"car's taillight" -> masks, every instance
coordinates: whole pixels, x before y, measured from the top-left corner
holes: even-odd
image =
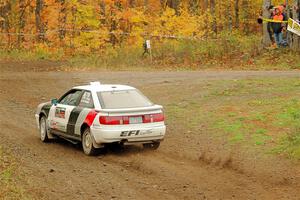
[[[162,113],[158,113],[154,114],[149,114],[145,115],[144,114],[143,123],[147,123],[160,122],[164,121],[164,114]]]
[[[153,122],[160,122],[164,121],[164,114],[162,113],[157,113],[159,114],[154,114],[153,117]]]
[[[104,116],[100,116],[99,120],[100,122],[100,124],[109,125],[119,125],[121,120],[122,120],[122,117],[118,117]]]
[[[164,113],[159,113],[152,115],[153,117],[153,122],[163,122],[165,119]]]
[[[123,125],[130,124],[130,117],[135,117],[133,118],[141,117],[142,119],[142,123],[147,123],[160,122],[164,121],[164,114],[162,113],[159,113],[155,114],[149,114],[137,116],[100,116],[99,119],[100,124],[107,125]]]
[[[146,114],[148,115],[144,115],[143,118],[143,123],[149,123],[153,122],[153,117],[152,120],[150,114]]]
[[[129,117],[125,116],[100,116],[99,119],[100,124],[107,125],[116,125],[129,124]]]

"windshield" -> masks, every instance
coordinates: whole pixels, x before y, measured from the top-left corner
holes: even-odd
[[[102,108],[105,109],[117,109],[126,108],[145,107],[152,106],[153,104],[149,99],[142,94],[137,90],[120,90],[118,91],[97,92],[98,97]]]

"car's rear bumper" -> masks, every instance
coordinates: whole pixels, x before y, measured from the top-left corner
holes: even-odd
[[[97,144],[110,143],[116,142],[133,143],[146,143],[163,140],[165,135],[166,130],[166,126],[162,123],[158,123],[160,124],[138,127],[140,126],[119,126],[115,127],[109,126],[93,126],[91,127],[91,131]]]

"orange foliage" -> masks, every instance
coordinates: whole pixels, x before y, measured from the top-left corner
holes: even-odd
[[[217,1],[215,7],[215,14],[211,13],[209,9],[211,5],[204,5],[203,2],[182,0],[176,7],[170,8],[170,0],[161,1],[155,0],[136,0],[134,1],[124,0],[43,0],[41,12],[41,23],[44,33],[39,33],[44,36],[42,40],[37,40],[37,34],[39,34],[37,27],[36,4],[37,0],[18,0],[14,1],[1,1],[0,24],[1,33],[0,38],[0,43],[7,44],[11,48],[31,48],[35,46],[40,46],[41,43],[51,49],[75,49],[83,52],[98,51],[102,51],[108,46],[131,45],[141,45],[146,38],[152,37],[158,39],[162,37],[168,37],[187,38],[194,37],[198,38],[211,36],[213,22],[216,25],[218,32],[225,30],[233,31],[236,23],[235,0],[231,0]],[[240,24],[238,28],[242,31],[246,30],[254,32],[258,29],[255,23],[255,18],[259,13],[261,6],[261,0],[244,0],[239,2],[239,7],[238,20]],[[192,6],[191,2],[195,2]]]

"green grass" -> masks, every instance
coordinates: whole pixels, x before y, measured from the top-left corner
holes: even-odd
[[[173,103],[165,105],[167,119],[171,126],[181,130],[189,130],[189,134],[197,134],[199,129],[204,133],[217,139],[221,138],[226,141],[226,146],[233,146],[238,145],[246,149],[252,148],[260,150],[266,153],[273,152],[284,155],[290,158],[300,159],[300,80],[296,78],[265,78],[263,79],[235,80],[209,81],[204,83],[200,81],[192,87],[183,86],[179,86],[178,90],[183,91],[183,94],[178,95],[174,94]],[[185,95],[185,93],[193,94],[193,96]]]
[[[0,199],[31,199],[28,194],[27,194],[23,188],[18,170],[18,166],[17,162],[10,154],[3,150],[0,145]]]
[[[277,123],[280,127],[285,128],[286,128],[286,135],[283,135],[280,140],[280,143],[278,147],[273,150],[278,153],[283,153],[287,155],[292,158],[300,159],[300,100],[298,99],[290,99],[292,100],[286,102],[282,107],[282,112],[278,113],[277,118]]]

